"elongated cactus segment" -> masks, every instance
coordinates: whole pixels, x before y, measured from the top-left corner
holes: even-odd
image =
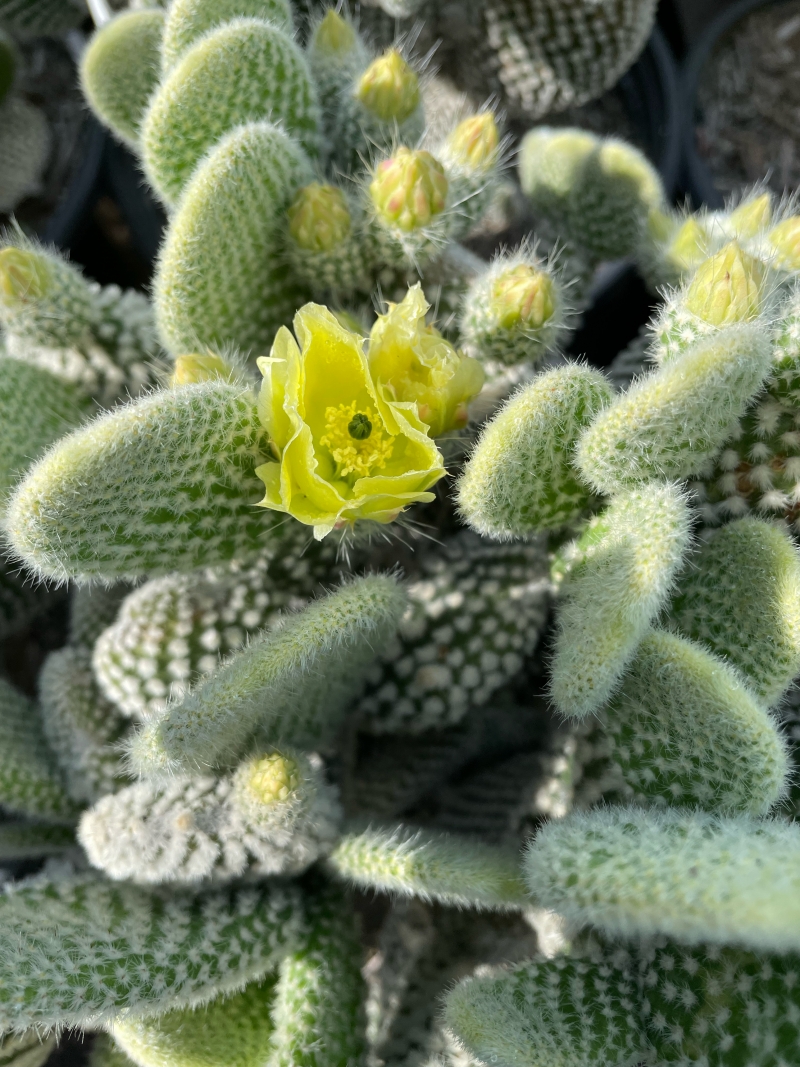
[[[222,779],[177,777],[165,782],[142,781],[103,798],[82,816],[78,835],[91,863],[114,879],[146,885],[220,883],[238,878],[299,874],[333,847],[339,832],[341,812],[335,791],[325,783],[320,768],[301,755],[274,751],[243,763],[233,775]]]
[[[140,126],[150,97],[159,82],[161,58],[160,44],[164,25],[164,13],[155,7],[142,10],[124,12],[102,27],[92,38],[81,60],[81,82],[84,93],[93,110],[113,133],[134,148],[138,147]]]
[[[775,704],[800,670],[800,558],[796,547],[786,533],[772,524],[748,517],[711,533],[701,542],[671,606],[671,619],[682,632],[736,665],[766,704]]]
[[[570,574],[558,612],[558,629],[551,679],[551,694],[559,710],[566,715],[581,717],[597,711],[614,692],[651,622],[664,606],[690,540],[690,515],[685,499],[678,488],[655,484],[617,497],[601,519],[604,532],[589,554]]]
[[[280,967],[273,1012],[275,1028],[271,1063],[278,1067],[292,1067],[299,1063],[312,1067],[339,1067],[360,1062],[364,1051],[364,1025],[362,1004],[365,992],[361,969],[361,950],[349,901],[336,887],[320,885],[317,879],[304,893],[305,927],[298,950],[285,958]]]
[[[133,764],[142,772],[197,769],[234,764],[257,731],[267,740],[315,748],[330,742],[378,649],[392,637],[406,605],[405,594],[393,578],[375,576],[357,579],[293,616],[276,632],[253,641],[177,703],[149,721],[131,743]]]
[[[218,26],[237,18],[258,18],[273,23],[290,35],[294,27],[290,0],[174,0],[168,7],[164,30],[161,54],[164,73],[168,73],[193,44]]]
[[[767,814],[785,792],[788,768],[785,744],[774,723],[742,683],[739,673],[694,643],[668,633],[653,631],[643,640],[619,690],[601,714],[601,723],[609,741],[609,753],[638,801],[662,807],[677,805],[725,813]]]
[[[7,810],[33,818],[70,824],[79,810],[67,793],[43,733],[41,716],[35,704],[7,682],[0,679],[0,749],[4,753],[0,773],[0,805]]]
[[[607,960],[599,961],[558,957],[551,960],[535,960],[518,965],[505,974],[467,978],[448,993],[444,1010],[445,1022],[471,1055],[483,1062],[510,1067],[527,1067],[531,1064],[557,1063],[566,1067],[615,1067],[649,1061],[650,1049],[638,1012],[638,990],[635,975]]]
[[[612,399],[612,389],[602,374],[576,363],[544,373],[514,396],[484,430],[457,487],[461,515],[482,535],[500,539],[529,536],[539,530],[556,529],[578,519],[592,504],[593,496],[580,480],[573,464],[574,449],[581,432]]]
[[[533,899],[542,906],[552,908],[576,924],[589,923],[608,933],[624,937],[665,935],[685,942],[740,945],[757,951],[796,952],[800,944],[800,827],[788,823],[675,811],[656,813],[616,807],[583,814],[575,813],[540,830],[525,857],[525,877]]]
[[[313,153],[317,135],[317,106],[313,87],[305,61],[297,45],[278,27],[261,19],[236,19],[219,27],[197,41],[170,72],[151,101],[142,124],[141,137],[143,157],[149,180],[167,203],[175,204],[201,157],[217,143],[219,135],[251,122],[266,120],[282,125]]]
[[[264,488],[252,472],[267,448],[255,409],[255,397],[243,387],[217,380],[176,390],[163,391],[100,418],[66,438],[32,469],[10,500],[7,527],[13,547],[38,573],[62,580],[69,577],[110,579],[160,573],[257,556],[274,538],[274,520],[253,508]]]
[[[57,1039],[54,1034],[44,1038],[33,1029],[20,1034],[8,1034],[0,1038],[0,1062],[5,1067],[42,1067],[46,1062],[56,1047]]]
[[[507,910],[525,906],[527,899],[516,857],[497,848],[445,835],[436,835],[400,826],[396,828],[376,829],[345,835],[327,859],[327,863],[334,872],[356,886],[404,896],[415,896],[455,906]]]
[[[134,1008],[136,1013],[159,1012],[199,1005],[236,990],[272,971],[285,954],[294,949],[301,921],[298,897],[290,888],[263,884],[204,894],[179,893],[167,898],[127,885],[111,885],[86,875],[52,881],[43,878],[7,888],[0,900],[0,1026],[7,1031],[36,1026],[43,1030],[108,1022]]]
[[[209,346],[237,345],[243,350],[267,355],[279,325],[290,322],[295,310],[305,302],[303,294],[276,259],[283,233],[283,216],[298,188],[312,179],[311,165],[300,148],[278,128],[267,123],[244,125],[221,140],[197,169],[176,212],[160,254],[154,286],[154,302],[159,329],[167,347],[179,353]],[[222,275],[215,265],[218,261],[226,264]]]
[[[577,464],[588,482],[599,491],[611,493],[648,479],[683,478],[696,474],[720,451],[736,419],[740,417],[770,371],[771,349],[763,331],[752,325],[737,325],[697,342],[678,358],[636,382],[595,420],[583,435],[577,450]]]
[[[276,976],[271,974],[259,982],[251,982],[243,990],[196,1007],[179,1009],[155,1016],[121,1018],[110,1025],[110,1032],[119,1049],[140,1067],[224,1067],[232,1063],[246,1067],[263,1067],[273,1031],[271,1011],[275,996]]]

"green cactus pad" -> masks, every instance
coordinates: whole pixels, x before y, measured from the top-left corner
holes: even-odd
[[[617,497],[602,517],[600,529],[583,561],[573,568],[565,584],[558,614],[558,628],[551,678],[551,694],[558,709],[565,715],[582,717],[597,711],[615,691],[639,644],[654,618],[665,604],[690,540],[690,512],[681,491],[674,487],[655,484]]]
[[[608,737],[610,758],[619,766],[637,801],[660,806],[678,805],[725,813],[767,814],[785,790],[788,766],[785,745],[774,723],[750,693],[735,670],[694,643],[668,633],[653,631],[643,640],[619,690],[601,714],[601,722]]]
[[[149,99],[158,83],[160,71],[160,46],[165,14],[156,8],[121,13],[97,31],[83,55],[80,70],[83,91],[94,112],[108,128],[122,140],[134,148],[138,145],[140,127]]]
[[[278,26],[260,19],[237,19],[213,30],[194,44],[167,76],[150,103],[140,130],[143,158],[148,178],[165,201],[175,205],[199,160],[217,143],[220,136],[247,123],[265,120],[282,124],[314,153],[317,135],[317,104],[309,72],[298,46]]]
[[[260,356],[268,354],[278,327],[289,322],[306,298],[281,263],[276,262],[283,241],[284,215],[297,189],[313,178],[312,166],[302,151],[287,135],[268,123],[244,125],[221,140],[197,169],[174,216],[160,255],[154,285],[154,303],[158,324],[166,346],[177,353],[231,344]]]
[[[39,573],[62,580],[68,577],[111,579],[163,573],[258,555],[274,540],[278,526],[272,514],[254,508],[264,489],[253,473],[267,449],[255,407],[255,396],[243,387],[217,380],[157,393],[102,417],[64,439],[35,466],[17,488],[8,508],[8,532],[14,549]]]
[[[219,26],[234,19],[246,17],[256,18],[271,22],[289,34],[293,32],[293,20],[290,0],[173,0],[168,8],[162,45],[162,62],[164,71],[169,72],[183,55],[198,39]]]
[[[671,618],[680,631],[737,665],[766,705],[775,704],[800,670],[800,559],[797,548],[786,533],[775,525],[753,518],[746,518],[706,535],[681,582],[671,608]]]
[[[678,479],[697,474],[719,452],[730,433],[731,424],[742,414],[770,371],[771,351],[767,335],[756,325],[737,325],[697,342],[679,357],[636,382],[596,419],[584,434],[577,449],[577,463],[588,482],[601,492],[612,493],[623,487],[654,478]]]
[[[444,1010],[445,1021],[469,1053],[479,1061],[509,1067],[528,1067],[532,1064],[558,1064],[562,1067],[619,1067],[649,1061],[649,1045],[639,1018],[636,976],[606,960],[599,962],[559,957],[551,960],[533,960],[517,966],[507,973],[467,978],[448,993]]]
[[[66,792],[43,732],[40,712],[34,703],[0,678],[0,750],[4,753],[0,774],[0,806],[12,812],[50,821],[69,823],[73,822],[79,809]]]
[[[458,484],[458,499],[462,516],[482,535],[501,539],[528,536],[538,531],[558,528],[579,518],[593,503],[593,495],[579,479],[572,462],[574,449],[581,432],[611,400],[613,390],[603,375],[585,366],[574,364],[548,371],[520,390],[485,428]]]
[[[401,586],[390,577],[373,576],[357,579],[290,618],[275,634],[264,634],[205,679],[182,700],[149,721],[131,743],[133,763],[143,773],[166,770],[198,770],[234,764],[257,731],[269,743],[283,742],[312,748],[329,744],[378,649],[391,640],[407,602]]]
[[[271,1063],[276,1067],[339,1067],[361,1062],[364,1051],[364,1021],[362,1004],[365,992],[361,971],[362,953],[350,904],[345,895],[333,887],[320,885],[317,880],[304,895],[306,924],[299,949],[281,963],[273,1012],[275,1028]]]
[[[111,1025],[110,1031],[120,1050],[140,1067],[227,1067],[233,1062],[239,1067],[263,1067],[273,1031],[271,1008],[274,1002],[276,977],[272,974],[260,982],[250,983],[240,992],[213,1000],[198,1007],[169,1011],[159,1015],[120,1019]]]
[[[344,836],[326,861],[334,872],[355,886],[403,896],[413,896],[454,906],[504,910],[521,908],[529,903],[516,855],[494,847],[448,835],[437,835],[403,826],[394,828],[373,829]]]
[[[44,878],[8,887],[0,900],[0,1028],[17,1031],[35,1026],[42,1030],[107,1022],[132,1009],[141,1014],[200,1005],[239,988],[273,970],[283,956],[295,947],[301,921],[298,897],[290,888],[264,884],[203,894],[156,895],[132,886],[106,883],[87,875],[50,882]]]
[[[555,910],[577,925],[589,923],[608,933],[624,937],[665,935],[689,943],[732,944],[761,951],[792,952],[800,947],[800,827],[782,822],[674,811],[659,813],[616,807],[584,814],[573,814],[540,830],[525,856],[525,876],[534,901]]]

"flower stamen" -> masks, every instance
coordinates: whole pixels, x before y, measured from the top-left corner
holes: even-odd
[[[325,413],[325,424],[326,432],[318,441],[328,449],[337,466],[337,476],[341,478],[354,474],[358,477],[368,477],[376,471],[383,469],[391,455],[394,445],[392,437],[387,434],[380,416],[368,405],[364,411],[357,410],[355,401],[349,404],[327,407]]]

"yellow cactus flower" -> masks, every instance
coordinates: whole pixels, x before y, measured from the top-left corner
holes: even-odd
[[[301,781],[299,767],[297,761],[276,751],[260,758],[254,758],[240,768],[237,778],[237,786],[247,791],[251,800],[261,805],[269,806],[288,801],[298,789]]]
[[[174,369],[169,384],[173,387],[188,385],[215,379],[232,381],[235,376],[233,369],[218,355],[211,353],[202,354],[190,353],[180,355],[176,357]]]
[[[800,216],[790,216],[774,227],[768,235],[768,239],[777,252],[777,264],[790,272],[800,270]]]
[[[457,352],[435,328],[426,325],[425,316],[429,308],[419,284],[411,288],[401,303],[391,306],[387,314],[379,316],[371,331],[368,357],[371,374],[377,386],[385,391],[385,395],[399,402],[415,401],[419,418],[427,425],[429,434],[433,437],[465,425],[468,417],[467,403],[480,392],[484,381],[484,370],[478,361]]]
[[[408,119],[418,108],[420,101],[419,77],[396,49],[390,49],[371,63],[360,79],[355,94],[366,109],[385,122],[395,121],[401,123]]]
[[[313,528],[315,538],[322,539],[334,529],[367,519],[382,523],[392,522],[408,505],[434,499],[429,490],[445,473],[442,457],[412,401],[394,401],[387,390],[375,386],[361,336],[344,328],[326,307],[307,303],[294,318],[296,340],[285,326],[278,333],[270,356],[257,361],[264,376],[258,407],[259,417],[268,434],[277,461],[263,464],[255,471],[267,487],[261,506],[287,513]]]
[[[736,242],[730,242],[717,253],[704,261],[698,268],[686,293],[686,308],[711,325],[718,326],[751,320],[759,314],[765,273],[764,265],[742,250]]]

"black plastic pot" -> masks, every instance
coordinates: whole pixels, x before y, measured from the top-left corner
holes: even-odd
[[[737,0],[711,22],[692,48],[683,67],[681,83],[681,112],[683,116],[682,146],[683,156],[683,184],[695,207],[706,206],[713,209],[722,208],[724,198],[716,187],[712,173],[698,151],[696,140],[696,130],[698,115],[697,91],[699,79],[717,43],[735,24],[752,11],[770,4],[786,2],[786,0]]]
[[[42,240],[46,243],[55,245],[65,251],[69,250],[74,236],[92,205],[100,173],[104,150],[108,139],[104,130],[92,116],[88,115],[81,130],[75,152],[78,162],[69,183],[65,188],[54,211],[46,222],[40,234]]]

